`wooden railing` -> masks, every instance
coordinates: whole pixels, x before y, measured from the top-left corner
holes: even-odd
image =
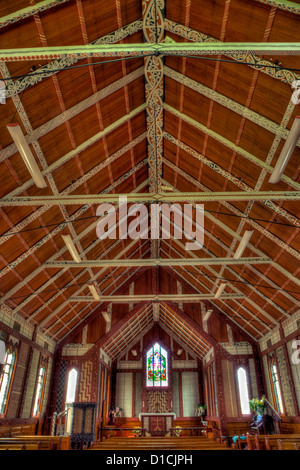
[[[97,436],[97,440],[102,442],[106,437],[110,437],[104,435],[106,432],[111,434],[112,435],[117,435],[117,433],[119,437],[123,437],[123,433],[130,432],[135,433],[144,437],[146,436],[146,430],[145,428],[135,427],[99,427],[98,430]]]
[[[203,432],[203,430],[206,434],[206,426],[202,426],[186,427],[182,427],[178,426],[180,427],[174,427],[170,428],[170,435],[174,437],[179,430],[183,433],[186,431],[191,431],[192,436],[201,435]]]

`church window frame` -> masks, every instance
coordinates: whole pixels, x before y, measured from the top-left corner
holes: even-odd
[[[239,402],[239,408],[242,416],[246,416],[251,415],[251,411],[249,402],[250,398],[250,384],[248,375],[247,370],[242,364],[236,370],[237,387]]]
[[[2,366],[0,377],[0,416],[4,417],[6,413],[12,387],[13,380],[16,367],[17,359],[17,349],[11,346],[8,346],[6,352],[5,358],[5,362]]]
[[[47,360],[44,358],[42,358],[39,365],[35,391],[34,398],[32,416],[35,417],[39,417],[41,413],[43,403],[45,388],[46,379],[47,371]]]
[[[146,387],[156,389],[169,388],[169,378],[168,355],[168,351],[157,341],[146,353]]]

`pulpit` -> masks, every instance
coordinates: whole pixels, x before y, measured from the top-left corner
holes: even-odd
[[[66,418],[66,424],[65,435],[70,435],[70,442],[71,448],[76,449],[81,449],[85,445],[89,446],[93,442],[95,441],[95,417],[96,403],[84,402],[78,403],[72,403],[66,404],[67,413]]]
[[[170,430],[173,426],[173,421],[176,417],[175,413],[170,412],[168,413],[140,413],[139,418],[142,422],[142,428],[146,429],[146,431],[153,436],[163,436],[170,432]]]

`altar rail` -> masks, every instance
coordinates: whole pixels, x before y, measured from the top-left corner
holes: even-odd
[[[185,427],[178,426],[176,427],[174,427],[170,428],[170,434],[171,436],[175,436],[178,431],[180,430],[180,435],[183,436],[187,436],[191,435],[194,436],[201,435],[204,433],[206,434],[207,427],[205,426],[199,426],[189,427],[183,426]],[[186,431],[189,431],[189,433],[186,433]]]
[[[134,427],[98,427],[97,437],[96,439],[101,442],[106,439],[110,438],[111,437],[134,437],[134,433],[138,433],[143,437],[147,436],[146,435],[146,428]]]

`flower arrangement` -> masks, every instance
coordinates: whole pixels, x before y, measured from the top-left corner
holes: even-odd
[[[199,416],[203,416],[205,415],[207,406],[205,404],[199,403],[197,408],[196,411],[196,415]]]
[[[113,416],[114,417],[121,416],[122,408],[118,407],[117,407],[113,409],[112,408],[111,412]]]
[[[175,426],[174,434],[176,437],[180,437],[181,436],[181,432],[182,430],[180,426]]]
[[[254,398],[251,400],[249,400],[249,404],[251,409],[258,415],[263,415],[265,411],[264,395],[261,400]]]
[[[134,435],[135,433],[135,437],[141,437],[142,435],[142,430],[140,426],[136,426],[133,430]]]

